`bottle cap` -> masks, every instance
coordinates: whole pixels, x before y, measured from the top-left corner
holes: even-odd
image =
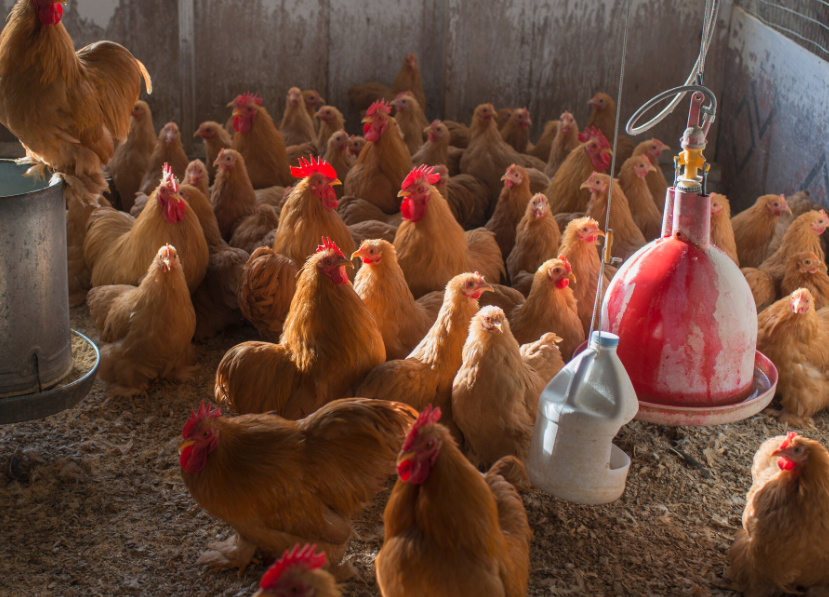
[[[603,347],[617,347],[620,338],[616,335],[605,331],[602,332],[598,331],[594,331],[591,336],[591,344],[597,344]]]

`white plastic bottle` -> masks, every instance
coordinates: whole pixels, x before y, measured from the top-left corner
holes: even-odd
[[[616,352],[618,336],[598,331],[592,334],[588,348],[566,365],[551,381],[540,396],[538,413],[526,466],[531,482],[539,489],[562,499],[584,504],[602,504],[614,501],[623,494],[630,461],[628,455],[611,442],[620,428],[634,418],[638,410],[638,401],[631,382]]]

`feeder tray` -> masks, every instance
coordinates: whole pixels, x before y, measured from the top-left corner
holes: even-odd
[[[0,424],[12,424],[46,417],[61,412],[78,404],[90,391],[95,380],[100,362],[100,354],[95,344],[85,336],[72,329],[73,334],[94,351],[95,357],[94,365],[80,378],[64,386],[60,385],[42,392],[0,399]]]

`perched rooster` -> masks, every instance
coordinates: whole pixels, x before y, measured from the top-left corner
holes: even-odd
[[[410,91],[404,91],[397,95],[397,97],[390,104],[396,109],[396,114],[395,118],[403,133],[403,139],[409,151],[412,155],[416,154],[423,144],[423,130],[430,125],[423,112],[423,107],[419,104]]]
[[[0,120],[20,141],[26,151],[26,162],[33,165],[29,174],[45,177],[45,169],[55,170],[68,177],[69,186],[92,202],[107,188],[102,169],[112,157],[115,149],[114,140],[125,141],[130,130],[130,114],[139,98],[142,76],[149,94],[152,90],[150,77],[144,66],[127,50],[114,42],[102,41],[91,44],[75,52],[72,41],[61,21],[65,0],[18,0],[9,14],[0,38]]]
[[[375,563],[377,580],[382,597],[413,597],[459,595],[521,597],[526,596],[529,572],[531,532],[522,500],[513,485],[526,482],[526,475],[520,463],[509,458],[501,461],[484,477],[464,457],[447,429],[437,422],[441,416],[441,409],[425,408],[411,428],[397,460],[398,478],[384,512],[385,541]],[[506,480],[493,470],[505,464],[517,479]]]
[[[260,587],[253,597],[295,597],[299,596],[314,597],[343,597],[333,576],[324,569],[327,560],[325,552],[316,553],[316,545],[306,545],[301,548],[298,543],[290,552],[286,549],[281,558],[270,567],[260,581]]]
[[[237,567],[243,570],[259,551],[266,560],[273,560],[297,542],[313,541],[326,553],[330,570],[341,579],[349,575],[349,566],[339,564],[347,548],[352,529],[352,516],[368,504],[393,472],[394,454],[400,448],[405,430],[416,414],[408,407],[399,403],[352,399],[335,401],[299,421],[287,420],[273,413],[248,415],[231,418],[222,417],[219,409],[212,410],[202,402],[198,412],[193,412],[184,427],[179,447],[181,475],[191,495],[207,512],[229,524],[236,533],[229,540],[211,545],[198,561],[218,567]]]
[[[375,368],[356,389],[356,396],[385,400],[397,399],[405,402],[416,409],[423,409],[429,404],[437,404],[444,408],[447,419],[451,418],[451,405],[452,383],[463,361],[462,353],[470,322],[478,307],[478,300],[485,291],[492,291],[491,287],[479,273],[466,273],[454,277],[447,285],[442,304],[436,320],[427,334],[406,359],[389,361]]]
[[[337,175],[337,180],[344,180],[350,170],[354,165],[354,161],[348,152],[349,136],[344,130],[339,130],[330,136],[327,142],[327,147],[323,156],[323,160],[331,165],[334,169]],[[342,185],[338,185],[334,190],[338,200],[342,199],[344,194]]]
[[[278,342],[296,289],[296,279],[300,268],[293,260],[273,252],[270,247],[260,247],[252,254],[244,266],[243,275],[238,286],[238,304],[243,316],[257,328],[261,337],[270,342]]]
[[[731,216],[730,203],[726,196],[716,193],[711,193],[710,199],[711,203],[710,242],[722,250],[739,268],[740,264],[734,233],[731,222]]]
[[[463,363],[454,379],[452,393],[452,415],[464,438],[467,456],[474,465],[487,468],[503,457],[512,455],[524,461],[527,456],[536,416],[539,397],[546,384],[545,380],[523,361],[518,343],[513,336],[504,312],[498,306],[483,307],[472,319],[467,340],[463,349]],[[565,365],[559,353],[556,360],[560,369]]]
[[[121,199],[121,207],[123,211],[129,212],[135,201],[135,196],[140,190],[143,176],[149,165],[155,144],[156,137],[151,110],[146,102],[137,101],[130,116],[130,132],[125,142],[117,147],[107,167],[108,171]]]
[[[781,292],[785,297],[799,288],[807,288],[813,295],[815,309],[819,310],[829,305],[829,277],[826,264],[813,252],[800,252],[789,257],[786,272],[781,287]]]
[[[586,126],[598,128],[603,134],[612,146],[614,139],[614,135],[616,116],[616,103],[607,93],[598,93],[588,102],[592,108],[591,115]],[[632,140],[624,135],[620,135],[616,143],[617,151],[617,164],[623,164],[628,158],[632,156],[635,146]]]
[[[664,174],[659,165],[659,158],[662,153],[671,148],[655,138],[641,142],[637,145],[633,152],[633,156],[646,155],[654,168],[646,177],[646,181],[651,192],[654,201],[658,208],[660,213],[664,213],[664,206],[668,184]]]
[[[776,286],[779,287],[785,274],[786,264],[789,257],[794,254],[807,251],[816,253],[820,259],[824,260],[824,253],[821,246],[820,237],[829,225],[829,218],[824,210],[806,212],[795,220],[786,232],[780,247],[774,253],[757,267],[770,274],[775,281]]]
[[[800,594],[811,587],[829,586],[829,483],[829,453],[823,445],[790,432],[786,438],[778,437],[767,440],[756,454],[752,471],[753,483],[749,491],[743,516],[743,528],[738,531],[729,553],[731,578],[736,588],[747,597],[760,597],[783,594]]]
[[[317,150],[322,153],[327,149],[330,137],[341,131],[344,132],[344,118],[341,112],[335,106],[323,106],[314,115],[319,119],[320,123],[316,144],[317,144]],[[348,135],[346,134],[346,143],[348,140]]]
[[[636,224],[633,219],[627,198],[618,181],[614,179],[610,217],[610,228],[613,232],[613,242],[611,248],[611,255],[625,260],[646,244],[646,240],[642,232]],[[601,222],[605,222],[608,206],[608,191],[610,183],[610,176],[606,174],[594,173],[583,183],[582,188],[589,190],[591,198],[586,211],[587,216]]]
[[[826,367],[826,348],[829,344],[829,310],[823,309],[817,314],[811,292],[802,287],[774,304],[758,315],[758,328],[757,349],[773,361],[779,371],[778,394],[782,395],[782,413],[778,413],[780,420],[788,424],[805,425],[812,415],[829,406],[829,372]]]
[[[556,173],[544,193],[548,198],[553,214],[579,212],[584,212],[590,199],[590,193],[582,188],[582,184],[595,172],[602,172],[608,168],[611,162],[612,152],[608,143],[603,134],[595,129],[587,129],[578,138],[581,144],[569,154]]]
[[[427,140],[413,156],[412,161],[415,166],[421,165],[434,166],[442,165],[447,166],[449,162],[449,132],[446,126],[439,120],[435,120],[425,128],[423,132],[427,134]]]
[[[505,274],[503,261],[493,234],[485,229],[477,229],[465,233],[453,216],[446,201],[433,185],[439,180],[432,168],[420,166],[409,174],[403,182],[400,193],[404,200],[400,208],[404,219],[398,228],[394,243],[400,266],[413,295],[417,298],[429,292],[442,289],[455,275],[478,269],[487,278],[497,280]]]
[[[199,137],[203,140],[206,153],[206,164],[208,169],[210,185],[212,184],[217,173],[217,169],[214,164],[219,154],[222,149],[230,149],[232,145],[232,139],[230,135],[219,123],[212,121],[202,122],[194,136]]]
[[[252,185],[256,190],[276,186],[288,186],[292,181],[284,138],[277,129],[270,115],[262,106],[262,99],[253,94],[247,93],[235,98],[228,106],[233,108],[233,127],[235,132],[233,137],[232,148],[240,153],[245,160]]]
[[[338,203],[333,186],[340,184],[335,169],[322,159],[303,161],[301,167],[291,167],[292,176],[303,179],[294,186],[283,208],[273,247],[274,252],[285,256],[299,263],[304,263],[308,256],[314,253],[316,240],[322,237],[329,237],[349,255],[356,250],[356,246],[345,223],[335,209]]]
[[[547,199],[542,193],[533,196],[527,206],[524,214],[517,227],[515,245],[506,261],[507,270],[514,287],[516,282],[516,278],[520,272],[528,272],[531,286],[532,275],[542,263],[558,255],[561,236],[558,225],[550,212]],[[529,293],[528,285],[525,295]]]
[[[628,159],[622,166],[619,177],[618,183],[628,201],[631,214],[634,222],[641,231],[646,241],[652,241],[661,236],[662,216],[655,203],[645,178],[656,169],[645,156],[635,156]]]
[[[512,164],[507,169],[502,178],[504,185],[491,218],[486,225],[486,229],[494,234],[502,256],[506,260],[514,247],[518,226],[532,197],[530,190],[530,182],[526,171],[523,167]]]
[[[178,194],[178,185],[171,169],[165,165],[163,179],[150,197],[145,207],[137,219],[111,208],[102,207],[95,210],[89,217],[84,249],[85,259],[92,273],[91,282],[93,286],[120,284],[138,284],[155,258],[159,247],[168,244],[176,246],[181,257],[184,276],[192,293],[204,279],[209,259],[209,253],[204,233],[197,216]]]
[[[532,124],[528,108],[518,108],[512,111],[512,112],[500,131],[501,136],[504,141],[519,153],[525,153],[529,142],[529,126]]]
[[[583,217],[571,221],[566,227],[563,234],[560,249],[561,255],[566,258],[571,265],[581,281],[574,289],[574,294],[577,300],[579,317],[581,321],[585,335],[587,335],[591,325],[598,282],[601,271],[601,261],[596,246],[599,236],[604,237],[605,233],[601,230],[597,221],[589,217]],[[609,282],[606,276],[602,288],[607,289]]]
[[[566,111],[560,117],[557,127],[546,162],[544,173],[552,179],[558,171],[560,167],[571,153],[581,144],[577,122],[570,112]]]
[[[758,198],[752,207],[739,213],[731,218],[738,254],[738,258],[742,267],[757,267],[766,260],[768,248],[774,234],[778,219],[783,214],[791,211],[783,195],[765,195]]]
[[[394,247],[384,240],[366,240],[352,256],[361,258],[363,265],[355,277],[354,286],[355,290],[373,316],[383,338],[387,360],[405,359],[426,335],[436,319],[438,311],[416,301],[408,287],[403,273],[398,264]]]
[[[413,168],[410,154],[396,127],[390,125],[390,106],[384,102],[375,102],[369,109],[364,120],[364,133],[367,143],[358,156],[357,161],[349,172],[344,185],[344,194],[361,198],[374,204],[387,214],[393,214],[399,211],[399,201],[397,192],[406,175]]]
[[[174,122],[169,122],[160,130],[141,183],[140,191],[149,196],[158,184],[158,180],[163,177],[163,166],[169,165],[178,180],[183,179],[189,161],[181,143],[179,128]]]
[[[316,137],[313,116],[308,113],[300,89],[296,87],[291,87],[288,92],[283,118],[279,126],[279,130],[283,137],[286,146],[299,145],[314,141]]]
[[[191,342],[196,326],[196,317],[176,249],[167,244],[159,249],[139,287],[127,285],[100,286],[92,289],[87,296],[91,316],[102,340],[100,378],[110,383],[111,394],[125,396],[144,393],[154,379],[163,378],[184,381],[190,378],[190,365],[193,355]]]
[[[332,241],[324,240],[317,253],[306,262],[301,271],[288,315],[285,321],[280,344],[249,342],[238,345],[227,352],[218,367],[215,388],[215,398],[241,413],[275,411],[285,417],[296,419],[310,414],[328,402],[342,397],[372,369],[386,360],[383,340],[372,316],[350,284],[345,269],[354,266]]]

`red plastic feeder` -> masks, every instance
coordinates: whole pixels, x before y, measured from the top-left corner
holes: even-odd
[[[712,425],[741,420],[762,410],[772,400],[778,375],[770,361],[756,351],[757,319],[755,304],[748,284],[739,269],[724,252],[710,244],[710,197],[704,193],[693,166],[705,144],[703,129],[695,125],[702,98],[693,99],[689,127],[683,137],[684,152],[679,159],[690,178],[680,178],[677,187],[667,191],[662,237],[642,248],[621,267],[607,289],[603,304],[603,329],[619,336],[618,354],[630,377],[640,402],[638,418],[658,423],[677,425]]]

